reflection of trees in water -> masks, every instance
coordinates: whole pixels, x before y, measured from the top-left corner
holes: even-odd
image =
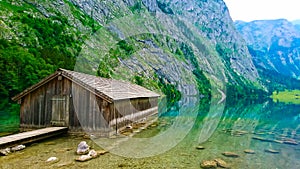
[[[19,114],[15,113],[9,113],[2,111],[0,111],[0,136],[2,132],[4,133],[17,132],[19,129],[19,121],[20,119]]]
[[[229,129],[227,128],[238,130],[246,130],[250,132],[255,130],[256,127],[259,123],[259,121],[261,117],[264,113],[263,106],[264,108],[266,104],[250,104],[240,101],[235,105],[227,106],[223,117],[222,116],[222,121],[220,124],[220,128],[222,125],[223,129]]]
[[[223,145],[224,139],[233,138],[228,136],[240,137],[243,136],[244,140],[241,144],[241,140],[228,140],[233,147],[242,144],[250,146],[253,140],[252,137],[256,134],[271,134],[270,137],[266,135],[267,139],[275,139],[273,134],[282,135],[286,135],[291,138],[300,137],[300,122],[298,116],[297,110],[299,110],[300,106],[294,105],[278,105],[268,101],[264,102],[259,102],[243,100],[237,101],[233,104],[226,104],[226,108],[224,109],[224,104],[218,104],[218,100],[212,100],[210,104],[209,110],[203,106],[206,103],[200,103],[199,108],[199,113],[197,119],[193,128],[189,134],[188,138],[195,141],[199,144],[205,142],[211,138],[218,141],[219,145]],[[215,136],[219,137],[221,133],[225,134],[224,138],[219,140]]]
[[[273,131],[284,128],[296,128],[300,121],[296,122],[295,117],[299,114],[296,110],[300,110],[300,105],[293,105],[275,104],[272,102],[267,101],[263,103],[248,104],[250,103],[248,102],[241,101],[234,105],[227,106],[223,116],[222,121],[220,125],[224,129],[228,128],[233,129],[245,130],[255,132],[255,130],[266,130]]]
[[[224,109],[225,105],[225,102],[220,102],[220,100],[219,99],[215,99],[213,98],[210,103],[210,106],[209,111],[202,121],[202,127],[198,134],[198,142],[201,143],[206,141],[210,138],[217,128],[218,125],[223,114]]]

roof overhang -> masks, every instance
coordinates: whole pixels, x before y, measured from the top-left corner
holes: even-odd
[[[58,69],[56,72],[46,77],[36,84],[24,90],[24,91],[13,97],[12,98],[13,101],[17,101],[21,99],[21,98],[34,91],[40,87],[44,85],[50,81],[58,77],[58,76],[62,76],[70,80],[71,82],[76,84],[80,86],[94,94],[99,97],[105,100],[110,103],[114,102],[115,101],[119,101],[128,99],[145,98],[155,98],[160,97],[160,95],[156,93],[152,92],[152,94],[147,96],[148,97],[141,95],[132,95],[125,98],[125,97],[118,98],[113,98],[110,96],[100,91],[87,83],[85,83],[77,77],[74,76],[74,72],[62,69]]]
[[[81,82],[81,81],[73,77],[68,76],[68,74],[64,73],[63,70],[59,69],[56,72],[43,79],[38,83],[24,90],[24,91],[13,97],[12,98],[13,101],[17,101],[21,99],[21,98],[34,91],[45,84],[61,75],[62,76],[66,78],[89,91],[99,97],[111,103],[113,102],[113,99],[105,95],[99,91],[96,90],[91,88],[91,87],[82,83]]]

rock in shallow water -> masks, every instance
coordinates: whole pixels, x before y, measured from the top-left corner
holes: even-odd
[[[97,152],[98,155],[103,155],[109,152],[105,150],[100,150],[98,151]]]
[[[11,154],[11,149],[9,148],[5,148],[7,149],[1,149],[0,151],[0,155],[5,156],[7,156],[10,152]]]
[[[298,145],[299,143],[297,141],[293,140],[286,140],[282,142],[285,144],[294,145]]]
[[[24,149],[27,147],[24,145],[19,145],[17,146],[13,147],[12,146],[11,151],[19,151]]]
[[[213,169],[217,168],[217,162],[216,161],[212,161],[206,160],[208,161],[203,161],[200,165],[201,168],[206,169]]]
[[[272,141],[275,143],[283,144],[283,141],[281,140],[276,140],[276,139]]]
[[[103,154],[104,152],[104,151],[100,151],[102,152],[98,151],[98,152],[94,150],[92,150],[86,155],[82,155],[74,160],[82,162],[87,161],[93,158],[97,158],[98,156]],[[106,150],[105,152],[106,153]]]
[[[250,149],[247,149],[243,151],[247,154],[255,154],[255,151]]]
[[[51,163],[49,162],[53,163],[58,161],[60,160],[56,157],[51,157],[47,159],[46,162],[48,162]]]
[[[201,146],[197,146],[196,149],[201,150],[205,149],[205,147]]]
[[[228,164],[223,160],[218,158],[218,159],[213,160],[217,163],[218,168],[219,167],[224,168],[230,168]]]
[[[279,151],[272,149],[265,149],[265,152],[276,154],[280,153],[279,152]]]
[[[95,150],[91,150],[88,154],[90,156],[93,158],[99,157],[98,156],[98,155],[96,151]]]
[[[272,142],[273,140],[266,138],[254,136],[253,135],[252,139],[257,140],[264,142]]]
[[[82,155],[74,160],[82,162],[87,161],[93,158],[91,157],[93,156],[87,155]]]
[[[224,152],[221,154],[227,157],[230,157],[235,158],[239,157],[239,155],[233,152]]]
[[[77,152],[76,150],[77,154],[82,155],[87,154],[89,151],[89,147],[87,143],[85,142],[87,141],[81,141],[78,146],[77,148]]]

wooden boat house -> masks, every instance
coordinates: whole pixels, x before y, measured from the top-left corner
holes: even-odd
[[[57,71],[34,85],[28,88],[21,93],[11,99],[20,103],[20,128],[23,130],[28,130],[53,126],[63,126],[68,127],[70,132],[83,131],[104,132],[118,131],[118,129],[150,115],[157,113],[157,107],[159,95],[140,86],[117,80],[102,78],[86,74],[63,69],[58,69]]]

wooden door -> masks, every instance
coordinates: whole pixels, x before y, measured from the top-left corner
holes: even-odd
[[[51,125],[54,126],[68,126],[69,118],[69,97],[68,97],[65,95],[55,95],[57,96],[53,96],[51,100],[52,104],[52,112]]]

